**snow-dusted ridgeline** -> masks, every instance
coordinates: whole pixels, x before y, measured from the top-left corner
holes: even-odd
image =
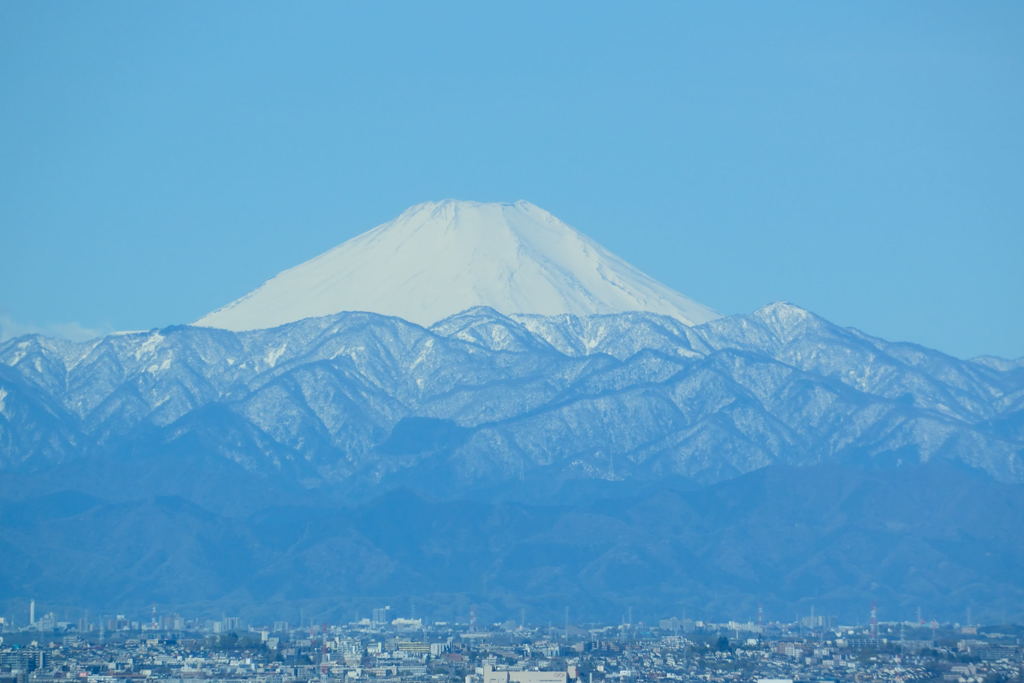
[[[612,460],[616,477],[678,475],[714,482],[773,463],[804,464],[839,458],[961,461],[1006,481],[1023,481],[1024,375],[1017,364],[963,361],[911,344],[892,343],[832,324],[797,306],[775,303],[750,315],[721,318],[692,328],[669,316],[639,312],[585,316],[506,316],[489,308],[470,309],[425,328],[401,319],[363,312],[306,319],[271,329],[240,332],[186,326],[75,343],[30,336],[0,344],[1,433],[0,468],[11,469],[33,462],[57,463],[134,444],[156,452],[184,439],[201,439],[206,456],[231,460],[258,474],[300,469],[303,481],[344,486],[380,481],[428,466],[445,471],[444,485],[465,489],[541,470],[565,478],[608,478]],[[395,433],[410,418],[442,420],[422,436],[424,452],[395,456]]]

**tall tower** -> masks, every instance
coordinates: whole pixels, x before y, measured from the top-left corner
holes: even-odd
[[[877,639],[878,635],[877,606],[874,602],[871,607],[870,618],[871,636],[873,639]]]
[[[29,608],[29,622],[30,626],[34,626],[36,622],[35,615],[35,600],[31,598]]]

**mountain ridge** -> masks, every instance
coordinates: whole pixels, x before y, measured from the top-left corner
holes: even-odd
[[[928,618],[956,620],[968,606],[980,620],[1021,619],[1023,551],[1017,530],[1024,519],[1021,485],[1000,484],[954,463],[938,462],[899,469],[870,469],[838,463],[799,468],[774,465],[710,487],[630,486],[623,481],[575,501],[563,495],[539,503],[492,499],[441,503],[404,489],[345,506],[275,499],[253,512],[213,512],[174,495],[150,495],[119,502],[66,490],[13,500],[0,496],[0,545],[7,561],[0,563],[0,609],[21,607],[29,596],[44,597],[49,608],[147,610],[157,601],[162,608],[212,616],[228,613],[263,622],[299,612],[326,622],[382,604],[404,605],[415,598],[418,615],[453,621],[474,606],[483,620],[500,621],[528,609],[532,619],[560,618],[565,604],[572,604],[574,619],[610,621],[628,608],[642,621],[682,615],[719,621],[751,618],[761,606],[767,618],[786,618],[811,606],[852,624],[876,602],[888,620],[910,619],[922,608]]]
[[[173,440],[181,420],[204,406],[219,405],[256,430],[251,437],[302,465],[317,482],[345,482],[349,476],[392,476],[396,460],[375,460],[374,449],[403,418],[443,418],[471,431],[464,444],[446,460],[465,479],[498,453],[506,477],[517,457],[538,467],[546,460],[544,440],[555,439],[566,477],[597,477],[609,455],[575,422],[624,418],[597,418],[605,411],[641,411],[610,442],[623,468],[662,462],[670,471],[711,481],[773,462],[834,456],[856,446],[874,453],[910,448],[926,458],[948,453],[1010,482],[1022,477],[1016,424],[1024,399],[1024,379],[1012,368],[1003,370],[911,345],[892,343],[834,324],[791,304],[772,304],[749,315],[724,317],[698,326],[685,326],[672,317],[640,312],[589,316],[509,316],[477,306],[428,327],[373,313],[348,313],[303,320],[276,328],[236,333],[191,325],[75,343],[28,337],[0,344],[0,364],[16,374],[4,384],[5,406],[23,406],[26,424],[1,413],[7,447],[0,449],[0,467],[7,468],[30,452],[48,462],[159,433]],[[718,474],[698,472],[709,448],[719,450],[715,467],[731,464]],[[27,424],[54,424],[40,442]],[[595,453],[567,451],[593,441]]]
[[[943,615],[1012,603],[1024,594],[1024,550],[1016,532],[1024,513],[1024,374],[1014,364],[965,361],[913,344],[891,342],[838,325],[791,304],[773,305],[689,327],[674,317],[642,312],[578,316],[507,315],[486,307],[471,308],[426,327],[395,317],[363,312],[342,313],[243,332],[183,325],[74,343],[30,335],[0,343],[0,549],[0,607],[43,595],[74,607],[177,605],[183,609],[268,616],[302,603],[310,614],[415,599],[420,608],[450,619],[451,604],[474,605],[498,618],[526,604],[534,614],[571,602],[578,613],[608,620],[628,605],[654,618],[683,603],[693,613],[735,616],[764,603],[770,612],[812,602],[835,613],[859,615],[876,599],[907,612],[919,605]]]

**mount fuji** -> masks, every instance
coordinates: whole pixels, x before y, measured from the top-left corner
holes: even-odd
[[[582,315],[643,311],[671,316],[690,326],[720,317],[713,310],[661,284],[546,211],[528,202],[498,203],[446,200],[415,205],[393,220],[356,237],[304,263],[282,272],[251,292],[196,321],[194,325],[238,331],[273,327],[308,317],[328,315],[344,311],[366,311],[399,317],[424,326],[471,308],[484,305],[505,314]]]

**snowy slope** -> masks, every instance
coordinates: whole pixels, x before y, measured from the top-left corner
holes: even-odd
[[[268,328],[304,318],[354,310],[397,316],[425,326],[474,306],[487,306],[506,314],[592,314],[645,311],[669,315],[691,326],[719,317],[714,311],[659,283],[550,214],[529,202],[493,203],[447,200],[414,205],[395,219],[346,242],[302,264],[282,272],[243,297],[197,320],[196,325],[236,330]]]
[[[1024,482],[1024,375],[1010,363],[1006,369],[952,358],[916,345],[890,342],[834,324],[792,304],[774,303],[748,315],[731,316],[690,328],[668,316],[643,312],[581,316],[507,316],[487,307],[472,308],[425,328],[394,317],[355,312],[312,318],[273,328],[241,332],[183,326],[72,343],[30,335],[0,343],[0,497],[13,486],[5,473],[128,454],[185,452],[215,462],[227,460],[263,476],[354,492],[398,486],[444,486],[458,493],[535,474],[546,481],[612,478],[645,478],[676,475],[703,482],[720,481],[773,463],[797,466],[820,462],[927,462],[937,458],[959,461],[1006,482]],[[412,435],[435,452],[404,451]],[[126,492],[136,484],[124,478],[116,480]],[[423,419],[435,421],[417,437]],[[62,474],[61,487],[76,477]]]

